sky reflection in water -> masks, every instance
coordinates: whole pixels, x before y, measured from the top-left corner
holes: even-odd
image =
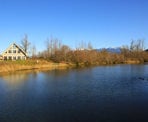
[[[29,122],[33,121],[40,122],[62,122],[91,121],[89,122],[108,121],[147,121],[148,105],[148,65],[117,65],[115,66],[104,66],[88,68],[79,69],[47,71],[39,72],[20,72],[12,74],[0,76],[0,120],[8,122],[12,121],[15,122]],[[143,79],[139,79],[142,77]]]

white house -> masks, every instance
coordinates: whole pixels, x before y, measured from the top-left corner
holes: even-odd
[[[0,56],[0,60],[2,60],[3,59],[1,54]]]
[[[14,43],[10,45],[2,54],[3,61],[4,60],[26,60],[27,56],[26,52],[19,46],[16,44]]]

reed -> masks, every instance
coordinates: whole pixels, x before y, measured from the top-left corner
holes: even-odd
[[[72,65],[64,63],[59,63],[49,62],[45,60],[28,60],[24,61],[0,61],[0,73],[7,72],[11,72],[23,70],[27,70],[40,69],[46,69],[50,70],[57,69],[66,69],[70,67],[71,65],[72,67]]]

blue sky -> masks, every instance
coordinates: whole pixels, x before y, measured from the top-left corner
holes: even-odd
[[[131,40],[145,39],[145,45],[147,49],[148,47],[148,0],[0,0],[0,53],[12,43],[15,42],[20,45],[20,40],[23,38],[24,34],[28,34],[28,38],[32,45],[35,45],[38,51],[44,50],[46,47],[45,42],[47,38],[52,36],[57,38],[62,41],[62,43],[66,44],[73,48],[79,45],[80,41],[87,42],[91,42],[94,48],[117,47],[130,44]]]

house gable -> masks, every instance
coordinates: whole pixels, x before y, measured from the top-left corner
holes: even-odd
[[[14,43],[10,45],[2,54],[3,59],[6,60],[25,60],[27,56],[25,52],[21,47]]]

